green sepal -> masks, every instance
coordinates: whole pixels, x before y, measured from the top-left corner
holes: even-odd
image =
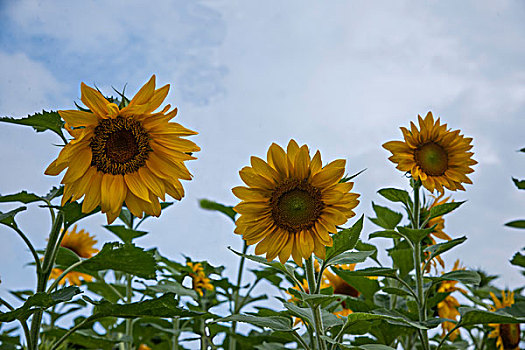
[[[525,255],[523,255],[519,252],[516,252],[512,259],[510,261],[511,264],[517,266],[524,267],[525,269]]]

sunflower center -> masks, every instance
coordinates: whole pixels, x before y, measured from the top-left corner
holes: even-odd
[[[504,349],[516,349],[520,342],[520,324],[500,324],[500,335],[503,343]]]
[[[92,164],[100,171],[107,174],[122,175],[137,171],[140,167],[144,166],[151,148],[149,144],[149,136],[139,121],[128,118],[119,117],[112,119],[103,119],[95,129],[94,135],[90,145],[93,153]]]
[[[433,142],[429,142],[417,148],[415,152],[415,158],[416,162],[424,172],[428,175],[434,176],[438,176],[443,175],[448,168],[448,155],[444,148],[437,144]]]
[[[272,209],[272,216],[277,226],[290,232],[298,232],[312,227],[320,215],[324,205],[321,199],[321,191],[311,185],[305,180],[301,180],[291,179],[280,185],[274,192],[270,200],[270,204]]]

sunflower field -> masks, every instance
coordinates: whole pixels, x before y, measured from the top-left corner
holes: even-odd
[[[185,197],[184,182],[200,175],[190,171],[201,149],[192,139],[197,132],[178,124],[177,109],[164,102],[171,86],[157,87],[155,74],[131,99],[122,91],[115,97],[104,95],[100,90],[81,83],[81,103],[73,109],[37,113],[23,118],[2,117],[0,121],[56,134],[59,147],[48,147],[57,157],[45,170],[45,176],[55,176],[58,182],[46,195],[25,191],[0,195],[0,202],[13,208],[0,214],[2,240],[19,238],[31,254],[30,267],[37,285],[10,291],[16,303],[0,295],[0,348],[37,350],[92,349],[146,350],[207,349],[294,349],[319,350],[466,349],[524,349],[525,296],[522,288],[502,291],[493,284],[494,276],[464,266],[460,260],[448,267],[443,256],[468,243],[467,236],[456,236],[446,230],[447,214],[460,213],[465,202],[452,198],[457,191],[468,191],[477,163],[469,130],[456,130],[430,112],[407,121],[399,136],[395,127],[391,129],[392,140],[381,145],[407,184],[402,188],[380,188],[377,193],[383,205],[371,203],[375,216],[364,217],[359,195],[353,187],[367,173],[349,171],[345,159],[324,159],[314,145],[302,145],[291,138],[286,145],[270,144],[265,159],[253,155],[244,168],[235,170],[244,184],[231,189],[237,203],[220,203],[202,198],[198,215],[211,215],[207,210],[231,219],[231,232],[238,237],[239,247],[229,248],[238,261],[237,266],[219,266],[187,256],[174,260],[155,249],[144,249],[134,240],[152,233],[141,230],[142,222],[159,220]],[[39,226],[48,233],[46,246],[35,246],[31,236],[22,229],[18,215],[32,205],[50,216]],[[112,233],[115,239],[96,249],[97,237],[83,228],[83,218],[105,214],[103,229]],[[525,275],[525,256],[518,246],[510,262]],[[525,221],[519,219],[506,224],[517,229],[525,229]],[[516,191],[525,189],[525,180],[514,179]],[[386,260],[377,255],[385,245],[376,245],[378,241],[386,242]],[[364,233],[363,222],[369,221],[376,230]],[[257,268],[246,268],[247,261],[254,263]],[[228,271],[234,271],[236,278],[228,278]]]

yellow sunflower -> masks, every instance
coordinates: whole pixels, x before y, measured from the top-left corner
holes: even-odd
[[[432,245],[436,244],[435,238],[437,238],[448,241],[452,238],[444,232],[445,222],[443,216],[439,216],[429,220],[424,228],[429,228],[436,225],[434,231],[428,235],[428,239],[429,238]],[[443,198],[444,194],[442,192],[438,197],[433,196],[433,200],[430,204],[424,211],[429,212],[431,208],[449,202],[450,197]],[[429,272],[432,266],[437,270],[437,265],[434,259],[440,264],[443,269],[445,267],[444,262],[439,254],[428,264],[426,272]],[[426,252],[425,254],[428,258],[431,253]]]
[[[275,143],[271,145],[267,153],[267,161],[257,157],[251,157],[251,167],[245,167],[239,172],[242,179],[248,187],[239,186],[232,189],[233,193],[242,201],[233,208],[240,216],[236,222],[235,233],[241,234],[248,245],[257,244],[255,254],[265,254],[269,261],[278,256],[281,262],[287,261],[291,255],[296,263],[302,267],[302,258],[309,258],[313,251],[320,259],[325,257],[325,247],[333,244],[330,233],[337,233],[336,225],[342,225],[355,214],[352,210],[357,206],[359,194],[349,192],[353,186],[352,182],[340,182],[345,172],[345,160],[336,160],[322,167],[321,156],[318,150],[312,159],[306,145],[300,146],[293,139],[288,144],[286,152]]]
[[[356,297],[360,296],[360,292],[337,275],[327,270],[324,271],[323,277],[326,281],[327,286],[332,287],[334,294],[338,294]],[[352,313],[352,311],[346,304],[344,300],[341,304],[342,310],[335,312],[336,315],[345,317]],[[335,265],[335,267],[340,268],[346,270],[353,271],[356,264],[346,264],[344,265]]]
[[[406,172],[410,172],[412,177],[416,180],[420,180],[425,188],[432,192],[436,189],[440,192],[444,192],[443,186],[453,191],[458,190],[464,190],[462,183],[472,184],[471,180],[466,176],[474,171],[471,166],[478,163],[472,158],[473,153],[468,151],[473,147],[471,144],[472,138],[467,138],[460,134],[460,130],[448,130],[446,124],[441,125],[439,118],[435,121],[430,111],[424,119],[419,115],[419,130],[411,121],[411,130],[401,127],[405,141],[389,141],[382,146],[392,153],[390,160],[397,165],[397,169]]]
[[[90,258],[99,251],[93,247],[98,242],[88,233],[83,230],[77,231],[77,226],[75,225],[71,231],[66,231],[66,232],[59,246],[69,249],[82,258]],[[81,285],[80,277],[85,281],[92,281],[92,276],[82,273],[73,271],[68,273],[58,284],[63,285],[67,279],[71,285]],[[51,272],[49,279],[56,279],[62,274],[64,270],[55,267]]]
[[[489,335],[489,338],[497,338],[496,345],[499,350],[518,350],[520,341],[520,324],[488,324],[494,328]],[[508,307],[514,304],[514,293],[509,291],[506,295],[503,290],[501,302],[492,292],[490,294],[494,302],[494,306],[490,306],[491,311]]]
[[[139,350],[152,350],[150,347],[145,344],[141,344],[138,349]]]
[[[450,294],[445,297],[446,298],[437,305],[437,309],[439,317],[449,319],[456,320],[460,315],[458,309],[460,305],[457,299]],[[461,288],[456,286],[457,281],[444,281],[439,284],[438,291],[439,293],[452,293],[456,291],[460,291],[462,293],[467,294],[467,291]],[[453,322],[446,321],[441,324],[442,328],[442,336],[444,336],[451,330],[456,326]],[[464,270],[464,267],[459,267],[459,260],[456,261],[452,270],[454,271],[459,270]],[[453,341],[459,334],[459,329],[457,329],[448,337]]]
[[[107,216],[108,223],[113,222],[119,215],[123,201],[134,216],[142,217],[144,212],[150,215],[159,216],[161,211],[159,199],[165,200],[165,193],[178,200],[185,195],[180,179],[191,180],[192,176],[183,162],[194,158],[189,153],[201,150],[196,144],[181,137],[197,134],[177,123],[168,122],[177,115],[177,109],[170,110],[171,106],[167,105],[159,112],[155,112],[165,99],[169,90],[169,84],[155,90],[155,75],[144,85],[126,107],[120,109],[117,105],[106,100],[100,92],[81,83],[81,100],[91,111],[64,110],[58,112],[66,123],[65,127],[73,138],[61,151],[57,159],[51,163],[44,173],[48,175],[57,175],[68,168],[61,182],[65,185],[62,206],[69,200],[76,201],[85,195],[81,211],[89,212],[99,206]]]
[[[214,286],[209,282],[211,281],[205,274],[204,269],[201,263],[197,263],[195,264],[191,262],[187,262],[187,265],[192,269],[194,273],[190,273],[190,277],[192,278],[192,287],[201,297],[204,296],[203,289],[210,291],[214,290]]]

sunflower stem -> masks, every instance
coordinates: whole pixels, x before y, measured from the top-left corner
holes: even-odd
[[[132,319],[126,319],[126,339],[127,337],[126,344],[126,350],[132,350],[133,339],[132,338],[133,334],[132,333]],[[133,276],[129,274],[126,274],[126,304],[130,304],[132,301],[132,293],[133,295],[132,286],[132,282]]]
[[[174,317],[173,320],[173,329],[172,346],[172,350],[179,350],[179,344],[178,340],[180,324],[180,317]]]
[[[239,296],[242,280],[243,271],[245,260],[245,255],[247,251],[248,247],[246,241],[243,241],[243,250],[242,255],[240,259],[238,272],[236,284],[236,289],[234,295],[233,314],[237,314],[240,310],[239,303]],[[236,350],[236,342],[233,336],[235,333],[237,324],[236,320],[232,322],[231,333],[232,337],[230,339],[229,346],[229,350]]]
[[[314,324],[318,346],[318,350],[327,350],[326,343],[321,337],[324,335],[323,324],[321,315],[321,311],[318,305],[314,306],[310,305],[311,310],[313,314],[314,320]],[[309,290],[309,294],[313,294],[316,289],[316,283],[314,267],[314,261],[312,257],[309,257],[306,261],[306,274]]]
[[[76,268],[77,266],[81,265],[83,261],[78,261],[63,271],[59,277],[55,279],[55,280],[52,284],[47,290],[47,293],[51,293],[57,286],[62,279],[70,272]]]

